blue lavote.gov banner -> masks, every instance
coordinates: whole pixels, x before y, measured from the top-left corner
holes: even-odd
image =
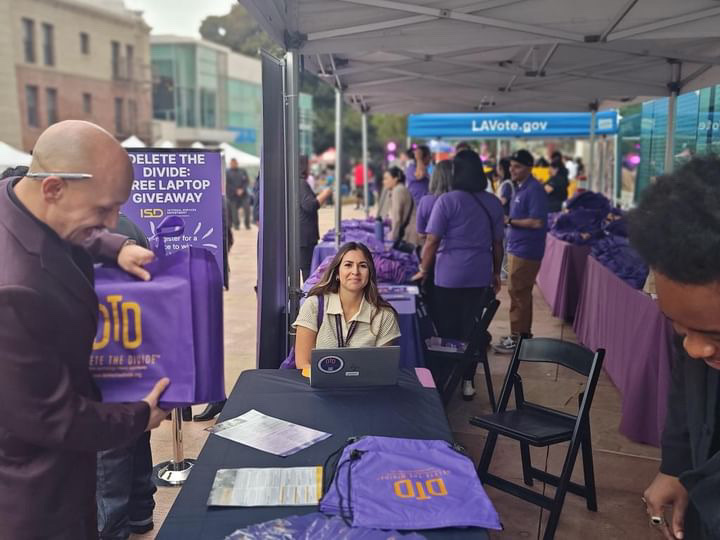
[[[423,114],[409,115],[407,136],[421,138],[487,138],[498,137],[507,138],[518,137],[522,138],[533,137],[587,137],[590,133],[591,113],[511,113]],[[618,116],[616,110],[597,112],[595,134],[600,135],[612,135],[618,132]]]

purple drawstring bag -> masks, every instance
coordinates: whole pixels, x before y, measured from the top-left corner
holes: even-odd
[[[280,369],[296,369],[295,355],[295,351],[294,347],[292,347],[286,359],[281,363]],[[318,303],[317,326],[319,332],[320,327],[322,324],[324,316],[324,299],[323,295],[318,295]]]
[[[413,530],[472,526],[498,530],[502,529],[498,515],[479,481],[472,461],[446,441],[366,436],[345,447],[335,469],[334,479],[320,503],[320,510],[331,515],[338,515],[358,527],[404,530]]]
[[[163,395],[162,404],[166,407],[221,401],[225,398],[224,385],[222,290],[222,276],[214,256],[208,250],[191,247],[167,255],[163,237],[182,234],[182,220],[174,218],[162,222],[150,243],[157,258],[146,267],[153,278],[148,282],[141,281],[116,268],[98,268],[95,272],[95,288],[99,301],[98,329],[90,361],[90,371],[106,402],[136,401],[143,398],[161,377],[170,377],[171,384]]]

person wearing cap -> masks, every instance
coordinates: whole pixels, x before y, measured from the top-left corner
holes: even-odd
[[[494,349],[501,353],[513,353],[520,336],[529,337],[531,333],[533,311],[532,292],[544,253],[547,227],[548,201],[544,188],[532,175],[534,160],[532,154],[526,150],[519,150],[510,156],[510,172],[512,181],[517,185],[510,207],[510,213],[505,219],[508,229],[508,291],[510,298],[510,317],[511,335],[502,338]]]

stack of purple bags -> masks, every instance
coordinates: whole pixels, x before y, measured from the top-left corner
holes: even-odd
[[[592,256],[631,286],[637,289],[642,289],[648,274],[648,268],[639,255],[629,244],[628,237],[627,224],[620,210],[612,208],[610,201],[602,194],[584,191],[567,202],[567,212],[560,214],[554,221],[549,232],[561,240],[578,245],[588,245],[592,247]]]
[[[352,242],[361,242],[368,246],[371,251],[384,251],[387,247],[382,243],[377,240],[375,234],[375,219],[370,218],[365,220],[358,220],[354,219],[348,220],[343,220],[341,224],[341,243]],[[335,229],[331,229],[323,236],[322,241],[331,242],[335,240]],[[385,237],[389,237],[390,232],[389,221],[385,220]]]

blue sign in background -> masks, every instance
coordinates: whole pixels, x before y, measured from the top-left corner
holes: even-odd
[[[590,133],[591,113],[482,113],[458,114],[424,114],[410,115],[408,119],[408,136],[422,138],[444,137],[448,138],[539,137],[587,137]],[[617,111],[601,111],[596,114],[596,135],[610,135],[618,132]]]
[[[182,235],[168,239],[165,245],[172,252],[189,246],[206,248],[213,253],[221,271],[223,270],[223,231],[222,188],[223,166],[222,157],[219,151],[205,150],[171,149],[128,149],[133,164],[134,176],[132,192],[122,211],[129,219],[138,225],[149,238],[153,236],[158,225],[166,216],[179,216],[185,221],[185,229]]]

